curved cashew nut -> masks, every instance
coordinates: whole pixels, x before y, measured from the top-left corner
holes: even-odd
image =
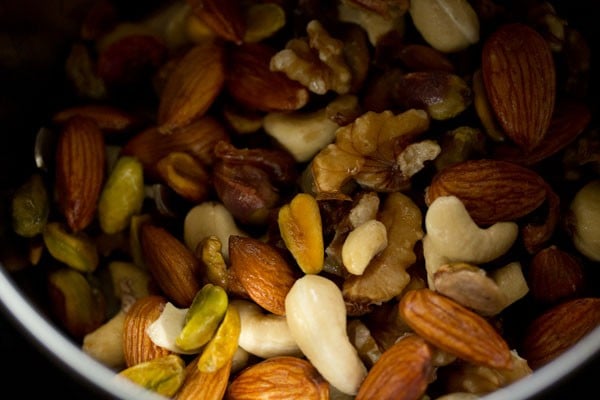
[[[378,220],[372,219],[358,226],[349,233],[342,247],[342,260],[344,265],[351,274],[358,275],[362,275],[372,258],[386,248],[388,243],[386,226]]]
[[[485,229],[480,228],[471,218],[462,201],[457,196],[440,196],[428,208],[425,218],[425,227],[430,242],[438,253],[451,260],[478,264],[490,262],[508,251],[515,241],[518,235],[518,225],[513,222],[498,222]]]
[[[324,277],[317,275],[305,275],[296,281],[287,295],[285,300],[287,322],[291,333],[299,347],[305,355],[329,383],[343,393],[352,395],[356,394],[367,373],[366,368],[358,355],[356,348],[351,344],[347,332],[346,308],[341,291],[335,283]]]
[[[262,358],[267,358],[286,355],[295,356],[301,355],[302,353],[291,334],[287,324],[286,317],[273,314],[264,313],[260,307],[254,303],[246,300],[237,299],[231,301],[231,304],[236,307],[239,313],[241,322],[241,330],[238,345],[247,352]]]

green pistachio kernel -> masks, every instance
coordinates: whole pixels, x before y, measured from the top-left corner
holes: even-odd
[[[12,199],[12,224],[14,232],[19,235],[25,237],[34,237],[42,232],[47,221],[50,209],[48,195],[44,182],[39,174],[33,174],[24,184],[17,189]]]
[[[183,383],[185,378],[185,364],[181,357],[175,354],[171,354],[166,356],[157,358],[134,365],[120,372],[119,375],[128,379],[141,386],[164,396],[171,397],[177,392]]]
[[[231,303],[228,307],[224,317],[213,337],[204,348],[198,362],[198,369],[203,372],[210,373],[215,372],[224,366],[233,359],[235,353],[238,347],[238,342],[241,330],[241,321],[239,312]]]
[[[84,233],[68,233],[62,224],[58,222],[47,223],[43,231],[43,240],[46,247],[50,254],[57,260],[62,262],[70,267],[82,272],[93,272],[99,264],[99,257],[96,245],[92,239]]]
[[[186,314],[184,326],[176,340],[176,344],[182,349],[188,351],[199,349],[208,342],[213,337],[227,310],[228,304],[227,292],[221,287],[210,283],[205,285],[199,290]]]
[[[99,199],[98,208],[98,219],[102,230],[106,233],[110,234],[120,232],[129,226],[132,216],[139,213],[141,211],[144,199],[143,165],[135,157],[123,156],[118,159],[103,189]]]

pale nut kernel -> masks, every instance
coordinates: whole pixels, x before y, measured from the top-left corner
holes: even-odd
[[[448,53],[462,50],[479,41],[479,32],[480,26],[478,16],[467,0],[412,0],[410,5],[409,12],[412,18],[414,25],[428,43],[437,50]]]
[[[569,207],[569,214],[567,218],[567,225],[571,234],[572,241],[575,246],[580,252],[591,260],[596,261],[600,261],[600,224],[598,223],[600,220],[600,180],[596,180],[588,183],[581,188],[576,194]]]
[[[473,221],[461,200],[455,196],[440,196],[430,204],[425,217],[425,225],[427,234],[432,245],[439,253],[453,261],[461,261],[479,264],[491,261],[506,253],[517,239],[518,233],[518,225],[513,222],[498,222],[486,228],[481,228]]]
[[[306,275],[296,281],[287,295],[285,300],[286,316],[290,331],[297,344],[304,354],[330,384],[334,386],[343,393],[353,395],[357,393],[361,383],[367,374],[366,368],[348,337],[347,330],[346,308],[341,291],[333,281],[318,275]]]
[[[349,272],[355,275],[362,275],[371,260],[378,254],[386,248],[388,244],[386,227],[382,222],[372,219],[360,225],[349,233],[342,247],[342,260],[344,265]]]

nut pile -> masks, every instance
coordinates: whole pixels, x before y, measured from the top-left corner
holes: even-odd
[[[52,317],[83,350],[122,377],[173,399],[255,399],[259,398],[346,399],[473,399],[520,380],[560,355],[600,324],[600,136],[594,127],[588,93],[591,52],[584,37],[546,1],[438,0],[180,0],[149,3],[146,10],[132,9],[123,1],[94,1],[65,60],[65,73],[74,101],[56,111],[36,139],[36,172],[12,194],[12,227],[24,250],[6,265],[16,273],[34,266],[43,275]]]

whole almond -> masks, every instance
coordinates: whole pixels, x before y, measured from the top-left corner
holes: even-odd
[[[232,50],[230,56],[226,86],[229,93],[237,102],[251,109],[268,112],[273,111],[289,111],[296,110],[304,106],[309,101],[309,92],[305,87],[287,77],[284,73],[270,70],[270,58],[275,54],[275,50],[268,46],[260,43],[249,43],[237,47]]]
[[[92,120],[84,117],[77,116],[69,119],[64,125],[59,137],[56,152],[56,190],[59,208],[64,216],[69,227],[75,232],[83,230],[91,223],[94,218],[100,193],[104,182],[105,170],[105,146],[103,134],[96,123]]]
[[[464,360],[480,365],[496,368],[510,369],[512,365],[511,353],[506,342],[489,322],[480,316],[454,301],[427,288],[408,291],[402,298],[399,305],[399,313],[406,323],[418,334],[426,340],[439,348]]]
[[[556,96],[556,74],[554,62],[549,46],[542,36],[534,29],[522,23],[511,23],[503,25],[489,36],[484,44],[482,54],[482,70],[485,87],[491,105],[499,122],[506,134],[519,146],[527,151],[534,149],[543,139],[550,123]]]
[[[482,159],[480,160],[470,160],[451,165],[436,174],[427,189],[425,199],[429,206],[437,197],[452,195],[458,197],[463,203],[474,221],[479,224],[491,224],[501,221],[511,221],[528,214],[539,207],[546,198],[548,185],[536,172],[513,163],[496,160]]]
[[[170,351],[154,344],[146,332],[147,327],[157,319],[162,312],[167,301],[164,297],[156,295],[150,295],[136,300],[126,313],[123,328],[123,349],[125,361],[128,367],[163,356],[170,355]]]
[[[184,243],[164,228],[146,223],[140,227],[140,238],[145,262],[159,287],[174,304],[180,307],[189,307],[201,286],[201,278],[202,268],[200,262]]]
[[[234,279],[241,284],[249,297],[266,310],[278,315],[285,315],[285,299],[287,294],[296,280],[297,276],[296,272],[278,250],[271,245],[254,238],[235,235],[229,237],[229,253],[231,265],[229,270]]]
[[[199,18],[211,29],[219,36],[226,40],[231,41],[239,45],[242,43],[246,29],[246,23],[239,0],[187,0],[193,14]]]
[[[170,133],[175,129],[186,125],[196,118],[202,116],[210,107],[220,92],[225,80],[224,50],[219,41],[207,40],[194,46],[181,58],[168,77],[163,88],[158,109],[158,124],[160,133]]]
[[[385,351],[371,369],[362,384],[356,397],[357,400],[377,399],[384,400],[416,400],[422,397],[432,377],[433,372],[432,357],[432,350],[430,346],[424,339],[417,335],[409,335],[399,340],[391,347]]]
[[[329,385],[310,362],[304,359],[290,356],[280,356],[267,359],[242,370],[233,380],[227,390],[226,399],[230,400],[275,399],[290,399],[323,400],[329,399]]]
[[[232,363],[230,362],[216,371],[211,373],[201,371],[198,367],[198,363],[200,356],[198,356],[186,366],[186,375],[185,379],[174,398],[176,400],[200,399],[205,400],[219,400],[223,399],[229,380]]]
[[[535,370],[547,364],[565,352],[600,324],[600,298],[587,297],[567,301],[553,307],[536,318],[528,327],[522,343],[522,357],[527,359],[531,368]]]

